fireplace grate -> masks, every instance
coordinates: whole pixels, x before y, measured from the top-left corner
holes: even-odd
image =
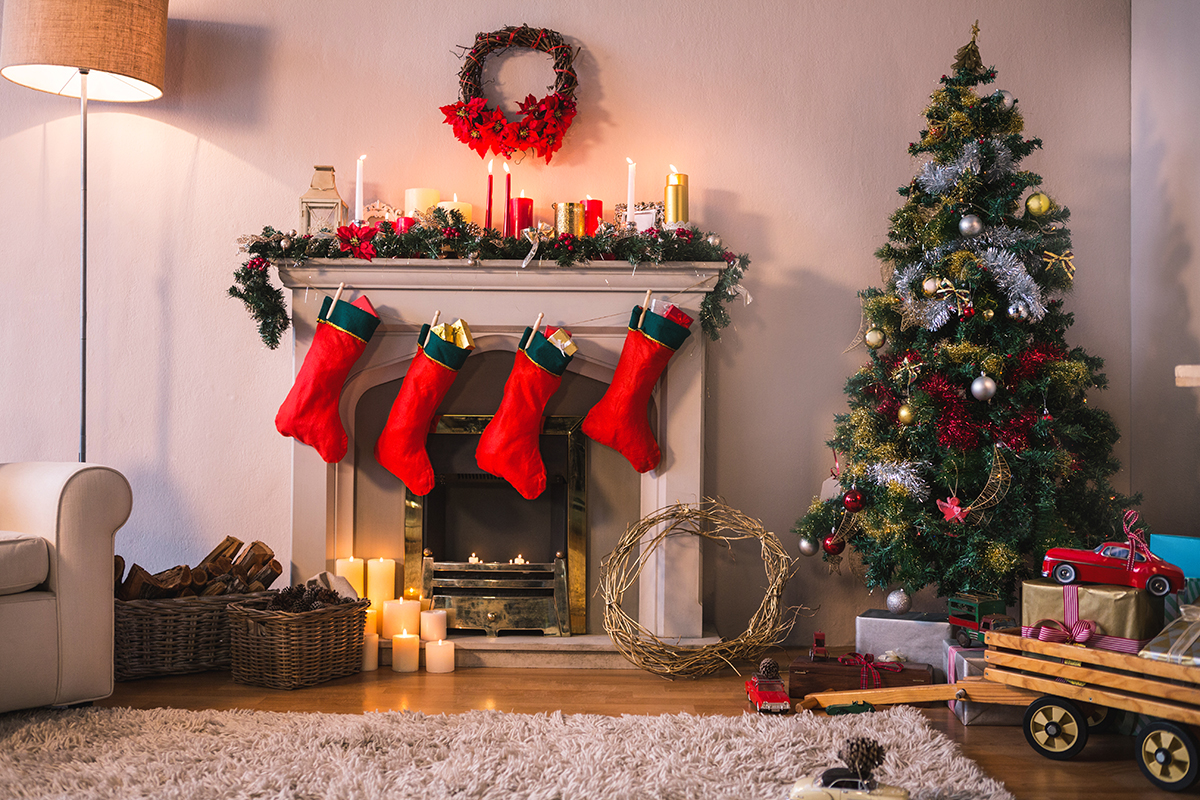
[[[500,630],[540,630],[546,635],[569,636],[571,632],[566,563],[560,553],[552,563],[527,564],[436,562],[427,550],[423,559],[423,595],[431,600],[432,609],[445,609],[454,620],[452,627],[460,629],[482,629],[491,637],[498,636]]]

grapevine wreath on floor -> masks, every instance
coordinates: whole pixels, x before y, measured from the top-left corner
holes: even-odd
[[[786,610],[783,605],[783,591],[796,563],[784,550],[777,537],[764,529],[761,523],[717,500],[707,498],[704,503],[692,505],[680,503],[658,510],[629,527],[610,554],[602,560],[598,591],[604,603],[603,625],[617,649],[636,666],[664,677],[698,677],[732,665],[734,660],[755,660],[768,648],[783,641],[803,607]],[[650,554],[670,536],[697,535],[729,546],[733,540],[759,539],[767,580],[767,589],[763,601],[744,632],[736,638],[698,647],[684,647],[664,642],[630,617],[621,607],[624,590],[635,584]]]
[[[459,75],[460,101],[440,108],[458,140],[468,145],[483,158],[488,152],[508,158],[517,152],[531,152],[537,157],[544,157],[547,163],[558,149],[576,113],[575,89],[579,83],[573,67],[575,53],[558,32],[522,26],[510,26],[494,32],[477,34],[473,47],[464,54],[464,64]],[[526,48],[551,55],[554,60],[555,83],[551,93],[540,99],[530,95],[519,105],[520,119],[510,121],[501,109],[490,107],[482,91],[482,69],[487,56],[511,48]]]

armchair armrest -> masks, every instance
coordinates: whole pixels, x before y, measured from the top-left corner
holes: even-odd
[[[128,519],[132,506],[131,488],[124,476],[111,468],[89,463],[23,462],[0,464],[0,529],[40,536],[50,543],[50,569],[46,588],[56,596],[58,651],[59,655],[57,703],[74,703],[108,696],[113,687],[113,535]]]

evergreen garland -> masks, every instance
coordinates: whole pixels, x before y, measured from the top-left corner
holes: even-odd
[[[839,479],[843,493],[827,501],[814,500],[793,531],[810,541],[844,540],[863,558],[868,586],[884,588],[898,583],[911,593],[932,583],[943,596],[965,591],[997,592],[1012,602],[1019,581],[1037,574],[1044,552],[1053,546],[1091,547],[1105,540],[1122,540],[1122,510],[1141,499],[1119,495],[1108,480],[1121,466],[1111,451],[1119,435],[1110,415],[1087,404],[1086,392],[1106,386],[1102,360],[1067,344],[1064,334],[1074,320],[1051,295],[1069,290],[1074,276],[1067,210],[1040,193],[1041,176],[1019,169],[1020,161],[1043,143],[1021,135],[1025,122],[1008,92],[977,93],[976,87],[994,82],[997,70],[983,67],[973,38],[958,54],[954,75],[943,77],[924,114],[928,125],[907,149],[924,161],[913,181],[897,190],[905,202],[891,217],[887,243],[878,252],[886,284],[859,292],[865,321],[876,344],[866,364],[845,383],[850,410],[837,416],[830,446],[843,456]],[[995,396],[979,396],[972,386],[982,373],[994,381]],[[997,493],[996,464],[1003,466],[1008,487]],[[839,546],[826,547],[825,559],[837,565]],[[972,501],[987,495],[989,500],[968,514]]]
[[[751,260],[746,254],[737,255],[723,248],[718,237],[691,227],[630,232],[602,223],[594,236],[550,235],[546,230],[530,231],[530,237],[503,237],[496,231],[465,222],[459,211],[436,208],[417,217],[419,221],[403,233],[397,233],[392,223],[381,223],[371,241],[377,258],[415,259],[466,258],[470,264],[485,260],[520,260],[527,257],[536,239],[537,257],[567,269],[599,260],[623,260],[633,266],[645,263],[682,262],[725,262],[716,283],[703,299],[698,317],[705,334],[715,342],[731,320],[725,305],[738,295],[739,284]],[[283,262],[298,266],[310,258],[351,258],[337,237],[286,234],[268,226],[258,235],[242,237],[239,242],[252,257],[233,273],[236,284],[228,294],[243,301],[258,325],[261,339],[271,350],[277,348],[290,323],[281,290],[269,282],[269,266]]]

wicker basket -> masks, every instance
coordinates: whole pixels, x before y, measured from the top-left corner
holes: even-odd
[[[230,603],[259,598],[267,593],[258,593],[126,601],[114,600],[114,677],[119,682],[154,676],[229,669],[231,664],[230,634],[226,608]]]
[[[259,599],[231,604],[226,611],[230,619],[232,666],[232,677],[235,682],[281,689],[292,689],[313,685],[361,671],[365,615],[371,600],[365,599],[306,612],[265,611],[266,600]]]

